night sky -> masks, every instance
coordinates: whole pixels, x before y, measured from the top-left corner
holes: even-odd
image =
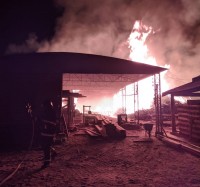
[[[56,21],[57,17],[61,16],[63,11],[63,7],[59,7],[51,0],[27,0],[29,1],[23,0],[3,0],[3,3],[1,0],[0,15],[0,25],[1,23],[0,30],[0,54],[4,55],[9,45],[9,44],[13,43],[17,45],[21,44],[25,41],[32,35],[37,36],[38,41],[46,40],[50,40],[53,36],[55,31]]]
[[[148,37],[146,43],[152,56],[156,58],[158,65],[163,66],[167,64],[171,66],[166,76],[172,87],[191,81],[191,78],[200,74],[200,10],[200,0],[102,0],[23,0],[2,0],[0,8],[0,55],[18,53],[41,52],[51,52],[55,51],[88,53],[128,59],[130,53],[127,42],[135,21],[138,20],[142,21],[144,25],[151,26],[156,32]]]

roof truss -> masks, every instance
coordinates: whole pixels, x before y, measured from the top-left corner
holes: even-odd
[[[142,74],[76,74],[66,73],[64,74],[63,75],[63,90],[103,90],[101,89],[107,90],[111,90],[115,91],[120,89],[132,83],[136,82],[149,76],[150,75]]]

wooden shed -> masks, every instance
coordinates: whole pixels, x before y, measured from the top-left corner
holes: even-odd
[[[192,82],[183,85],[167,91],[162,94],[164,96],[169,95],[167,94],[171,95],[171,105],[172,125],[172,133],[176,133],[177,129],[177,125],[179,128],[180,134],[184,135],[191,139],[199,141],[200,139],[200,76],[199,76],[192,78]],[[190,97],[185,104],[178,106],[177,111],[177,120],[175,117],[175,106],[174,97],[177,97],[175,96]]]

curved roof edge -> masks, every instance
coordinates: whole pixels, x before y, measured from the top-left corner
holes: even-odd
[[[94,73],[98,74],[102,73],[107,74],[118,74],[116,73],[125,74],[156,74],[161,72],[167,70],[166,68],[159,67],[132,61],[118,58],[98,55],[90,54],[77,53],[67,52],[45,52],[43,53],[36,53],[18,54],[6,55],[0,57],[0,65],[7,68],[3,69],[11,72],[22,72],[26,71],[37,72],[49,72],[56,73],[54,72],[71,73]]]

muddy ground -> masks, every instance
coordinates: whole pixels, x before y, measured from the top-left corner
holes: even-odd
[[[90,138],[86,135],[76,135],[70,134],[69,140],[59,145],[55,145],[58,155],[48,168],[40,170],[42,163],[42,152],[38,149],[27,152],[20,152],[0,153],[0,179],[1,181],[16,168],[23,157],[24,161],[15,175],[2,186],[27,186],[38,187],[43,186],[76,187],[84,187],[91,186],[104,187],[113,186],[120,187],[124,186],[143,187],[189,187],[196,186],[200,187],[200,158],[199,158],[181,150],[176,150],[173,148],[168,146],[153,136],[152,138],[153,142],[137,142],[145,136],[143,131],[128,131],[128,135],[125,139],[119,140],[107,140],[100,138]]]

